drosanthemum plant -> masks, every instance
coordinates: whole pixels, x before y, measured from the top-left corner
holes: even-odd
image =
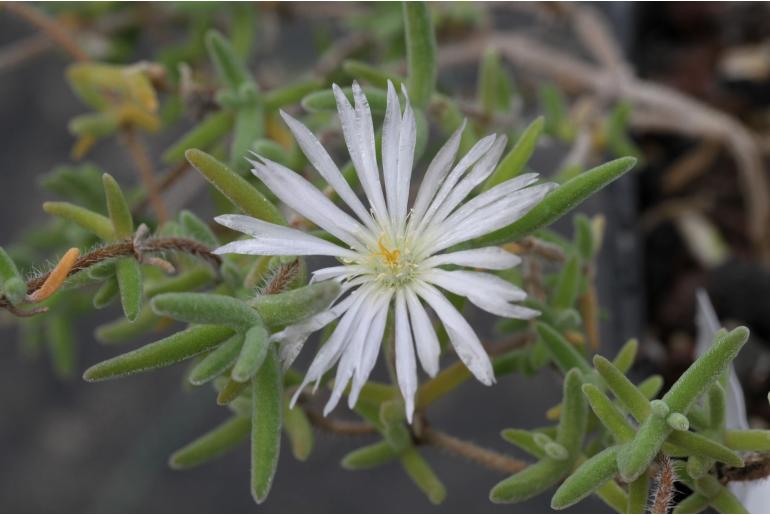
[[[313,281],[339,281],[344,292],[331,308],[271,336],[279,344],[284,367],[292,363],[310,334],[339,319],[338,324],[318,353],[291,402],[295,402],[306,385],[319,379],[337,363],[334,388],[323,412],[332,411],[349,383],[348,403],[351,409],[376,362],[391,305],[394,313],[395,369],[408,420],[412,420],[418,383],[417,360],[430,377],[438,372],[440,345],[425,305],[430,307],[440,319],[458,356],[479,381],[490,386],[495,380],[491,363],[475,331],[440,290],[463,296],[483,310],[502,317],[530,319],[539,312],[514,303],[526,299],[525,291],[493,274],[468,269],[504,270],[516,266],[521,259],[499,247],[463,248],[457,247],[515,222],[537,205],[554,186],[550,183],[537,184],[538,174],[528,173],[509,179],[465,201],[494,171],[506,145],[506,136],[490,135],[478,141],[465,155],[457,159],[464,124],[451,136],[429,164],[410,209],[409,204],[416,139],[416,121],[405,86],[402,90],[405,105],[403,111],[394,85],[388,81],[387,104],[382,130],[380,167],[378,163],[374,126],[368,101],[359,84],[352,83],[354,106],[336,84],[333,89],[345,142],[370,208],[359,199],[318,139],[304,125],[284,112],[280,113],[307,158],[353,213],[349,215],[299,174],[258,154],[251,171],[286,205],[328,233],[333,241],[243,215],[218,215],[218,223],[251,236],[219,247],[215,252],[273,256],[312,255],[336,257],[341,264],[313,271]]]

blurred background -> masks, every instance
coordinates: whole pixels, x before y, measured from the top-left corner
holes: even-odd
[[[663,372],[668,383],[677,378],[693,357],[695,290],[706,287],[723,322],[748,324],[753,336],[736,363],[746,396],[750,422],[758,428],[770,425],[766,393],[770,387],[770,211],[767,163],[770,141],[770,7],[763,3],[711,3],[493,4],[431,3],[440,47],[439,91],[463,100],[467,116],[477,116],[476,91],[480,54],[491,45],[497,48],[515,92],[506,117],[494,123],[520,125],[541,113],[554,117],[554,90],[565,108],[564,123],[544,136],[529,167],[549,177],[588,167],[618,154],[633,152],[641,158],[638,168],[579,209],[607,216],[607,235],[598,266],[604,352],[611,354],[632,335],[640,338],[642,358],[637,373]],[[494,506],[487,499],[487,491],[502,476],[429,448],[427,456],[450,491],[444,505],[433,507],[395,464],[368,472],[346,472],[337,465],[342,455],[371,439],[317,434],[317,446],[307,463],[299,463],[284,451],[270,498],[261,508],[254,505],[248,491],[248,446],[192,471],[175,472],[166,467],[169,454],[225,418],[226,410],[215,405],[213,390],[182,387],[184,366],[99,384],[87,384],[77,377],[87,366],[116,354],[116,349],[94,342],[93,327],[119,316],[115,308],[81,317],[76,325],[77,375],[69,380],[57,379],[45,358],[33,360],[15,344],[20,329],[4,321],[0,331],[0,511],[217,512],[369,512],[540,512],[548,506],[546,495],[516,506]],[[355,58],[403,70],[403,31],[399,4],[333,3],[108,3],[35,5],[70,32],[90,54],[108,62],[156,61],[175,71],[181,61],[204,67],[205,53],[198,47],[201,35],[211,26],[255,40],[247,61],[261,87],[268,89],[308,73],[330,78],[344,59]],[[69,161],[75,138],[66,131],[69,119],[85,110],[63,77],[71,58],[22,14],[0,4],[0,146],[4,178],[0,196],[0,245],[11,247],[25,231],[48,220],[39,206],[53,196],[39,187],[42,176]],[[432,423],[476,443],[521,457],[498,436],[500,428],[543,426],[546,410],[560,399],[560,380],[547,369],[531,380],[511,375],[490,390],[472,381],[430,409]],[[208,108],[213,93],[204,89],[189,94],[184,117],[147,140],[153,161]],[[119,144],[109,139],[95,145],[86,158],[127,184],[136,184],[134,168]],[[190,172],[166,192],[171,206],[187,206],[203,217],[210,211],[201,179]],[[43,242],[26,242],[28,252],[40,261],[50,258]],[[483,336],[494,339],[492,325],[480,317],[475,325]],[[587,499],[575,511],[604,511],[603,504]],[[556,229],[571,235],[570,221],[561,221]],[[617,123],[612,131],[596,130]]]

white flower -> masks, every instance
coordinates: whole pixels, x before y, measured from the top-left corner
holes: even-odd
[[[411,209],[407,209],[416,137],[415,118],[405,89],[406,108],[402,114],[396,89],[389,82],[382,136],[382,178],[378,167],[373,124],[368,102],[359,85],[353,82],[354,107],[339,87],[333,86],[345,141],[370,208],[364,207],[324,148],[306,127],[286,113],[281,114],[309,161],[351,210],[354,216],[343,211],[300,175],[259,155],[252,171],[283,203],[342,242],[338,245],[300,231],[240,215],[225,215],[215,218],[221,224],[254,237],[224,245],[214,252],[262,255],[320,255],[336,257],[341,264],[313,272],[313,281],[333,280],[341,282],[343,294],[330,309],[275,334],[285,367],[294,359],[310,334],[339,318],[338,325],[315,357],[293,402],[307,383],[318,380],[337,363],[336,380],[324,413],[334,408],[349,382],[353,382],[347,399],[352,407],[375,364],[391,304],[394,308],[396,377],[406,406],[407,417],[411,421],[418,382],[416,360],[431,377],[438,373],[440,346],[424,304],[431,307],[443,324],[458,356],[478,380],[489,386],[495,381],[491,362],[473,329],[438,288],[460,295],[484,310],[503,317],[531,318],[539,312],[511,303],[525,299],[526,292],[493,274],[466,270],[444,270],[444,266],[503,270],[517,265],[521,259],[497,247],[441,252],[504,227],[523,216],[553,188],[551,184],[535,185],[537,174],[525,174],[495,186],[463,204],[463,200],[494,171],[507,142],[504,136],[487,136],[474,145],[468,153],[454,164],[464,126],[457,130],[430,163]]]

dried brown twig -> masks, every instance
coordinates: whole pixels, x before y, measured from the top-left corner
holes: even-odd
[[[419,437],[418,443],[429,444],[481,465],[488,469],[509,474],[517,473],[529,465],[525,462],[521,461],[499,452],[487,449],[426,426]]]
[[[761,151],[751,131],[739,121],[731,116],[674,89],[635,77],[631,74],[581,60],[574,56],[543,44],[523,35],[494,32],[472,40],[444,46],[439,50],[439,65],[445,68],[477,60],[485,48],[492,46],[498,48],[502,56],[513,64],[556,81],[568,92],[591,92],[606,101],[626,100],[635,107],[631,122],[635,129],[669,132],[721,142],[730,152],[739,169],[741,189],[746,200],[750,233],[753,244],[765,259],[770,259],[770,188],[761,159]],[[607,54],[601,59],[607,63],[616,61],[617,57]],[[600,55],[599,44],[594,42],[594,55]],[[608,35],[604,33],[601,45],[607,45]]]
[[[23,19],[37,28],[58,46],[68,53],[75,61],[89,61],[90,57],[80,46],[77,42],[61,24],[31,4],[24,2],[5,2],[0,7],[5,9]]]
[[[196,256],[207,261],[216,267],[221,263],[221,259],[210,251],[206,246],[196,241],[183,238],[159,238],[141,240],[141,248],[137,248],[133,239],[109,244],[101,247],[79,256],[68,270],[65,279],[100,262],[119,257],[136,256],[146,253],[154,253],[170,251],[181,252]],[[27,293],[32,294],[40,289],[47,281],[51,273],[50,272],[31,278],[27,283]],[[20,312],[9,300],[4,294],[0,299],[0,308],[20,316],[24,316],[25,312]],[[35,314],[40,311],[33,311],[28,314]]]

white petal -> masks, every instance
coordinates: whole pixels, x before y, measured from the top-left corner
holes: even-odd
[[[425,280],[456,294],[469,297],[473,295],[482,294],[494,295],[504,301],[519,301],[526,298],[526,292],[509,282],[497,276],[487,273],[462,270],[448,271],[440,269],[433,269],[420,276]]]
[[[453,134],[436,154],[426,171],[418,191],[413,208],[412,220],[421,220],[426,212],[430,202],[438,191],[440,183],[449,171],[455,159],[467,121],[463,120],[462,124]]]
[[[382,130],[382,143],[381,150],[384,180],[387,198],[387,204],[390,213],[396,213],[398,182],[399,142],[401,127],[401,110],[398,96],[392,83],[388,79],[387,105]]]
[[[311,382],[320,380],[324,373],[332,367],[343,351],[345,346],[348,342],[348,336],[358,313],[362,303],[367,297],[369,290],[362,288],[353,292],[350,296],[350,305],[340,320],[332,334],[323,345],[312,362],[300,386],[292,398],[291,405],[295,404],[305,386]]]
[[[538,174],[534,173],[530,173],[521,175],[497,185],[485,192],[478,195],[462,205],[450,216],[453,223],[457,223],[476,211],[502,199],[508,197],[517,191],[532,184],[538,180]]]
[[[324,240],[295,229],[270,223],[243,215],[219,215],[214,219],[222,225],[255,237],[254,239],[234,241],[212,251],[217,254],[225,254],[229,253],[259,255],[325,255],[352,258],[358,257],[356,253]]]
[[[406,106],[401,125],[398,150],[397,200],[396,211],[391,213],[395,218],[398,227],[403,227],[406,217],[412,172],[414,153],[416,142],[416,120],[409,99],[406,89],[402,84],[402,89],[405,99]]]
[[[439,369],[440,345],[431,321],[421,302],[416,295],[411,289],[407,288],[405,294],[418,357],[423,368],[430,377],[434,377],[437,373]]]
[[[478,380],[487,386],[493,384],[495,380],[491,362],[476,334],[468,323],[451,303],[435,288],[423,282],[417,282],[414,286],[416,293],[426,301],[434,310],[442,322],[456,352],[465,365]]]
[[[423,262],[422,267],[429,268],[445,265],[454,265],[495,270],[504,270],[517,266],[521,261],[520,257],[505,250],[499,247],[491,246],[436,255],[429,258]]]
[[[491,148],[496,139],[496,135],[490,135],[478,141],[464,157],[455,166],[442,183],[437,193],[430,204],[424,215],[422,216],[416,229],[419,234],[431,221],[434,215],[444,202],[463,174]]]
[[[388,222],[387,211],[384,200],[374,153],[374,138],[371,117],[368,105],[358,85],[354,83],[353,88],[356,101],[356,110],[351,106],[344,93],[337,85],[333,83],[333,89],[339,113],[345,141],[363,189],[378,221],[385,226]],[[365,134],[364,124],[369,128],[370,134]],[[368,122],[364,119],[368,116]],[[355,95],[357,89],[359,94]]]
[[[331,279],[344,278],[351,278],[366,272],[366,268],[356,265],[340,265],[342,266],[326,267],[312,272],[312,277],[311,282],[318,282]]]
[[[288,327],[279,332],[275,333],[270,337],[270,341],[274,341],[279,343],[279,356],[285,369],[289,367],[301,350],[308,337],[314,332],[324,327],[338,318],[348,310],[356,297],[352,295],[346,298],[329,309],[319,313],[301,322]]]
[[[407,421],[411,424],[414,410],[414,399],[417,388],[417,376],[412,334],[403,290],[399,290],[396,295],[395,310],[395,355],[397,379],[405,404]]]
[[[307,158],[324,179],[338,194],[343,201],[350,207],[364,224],[373,229],[373,221],[370,214],[343,176],[336,165],[323,146],[307,127],[300,122],[281,110],[280,113]]]
[[[348,404],[351,409],[355,406],[361,390],[368,378],[375,364],[381,345],[388,313],[389,302],[392,297],[392,292],[388,291],[380,294],[377,300],[376,313],[365,336],[363,351],[360,356],[360,361],[355,370],[351,388],[348,400]]]
[[[470,193],[473,189],[484,181],[494,170],[505,148],[507,140],[506,136],[500,136],[495,142],[491,149],[475,164],[473,168],[452,190],[441,206],[436,212],[431,223],[439,223],[445,219]]]
[[[505,301],[498,296],[492,295],[486,295],[480,292],[476,293],[467,297],[473,304],[486,311],[495,315],[507,318],[524,319],[526,320],[534,318],[540,315],[539,311],[522,306],[511,304]]]
[[[331,394],[324,408],[324,415],[328,414],[338,404],[339,400],[360,361],[361,355],[367,342],[365,337],[377,312],[377,306],[374,295],[369,295],[362,303],[349,332],[346,337],[347,341],[343,346],[341,359],[338,363],[334,386]]]
[[[302,176],[281,165],[263,157],[258,156],[263,163],[251,161],[254,166],[252,172],[285,204],[309,220],[352,247],[362,248],[361,242],[368,244],[372,243],[370,233],[358,222],[338,207]]]
[[[508,225],[518,220],[538,204],[553,188],[553,184],[542,184],[519,191],[488,206],[484,207],[469,215],[460,221],[454,220],[454,214],[436,228],[431,228],[430,238],[434,241],[427,247],[426,252],[431,254],[460,243],[485,235]],[[429,240],[428,234],[425,241]]]

